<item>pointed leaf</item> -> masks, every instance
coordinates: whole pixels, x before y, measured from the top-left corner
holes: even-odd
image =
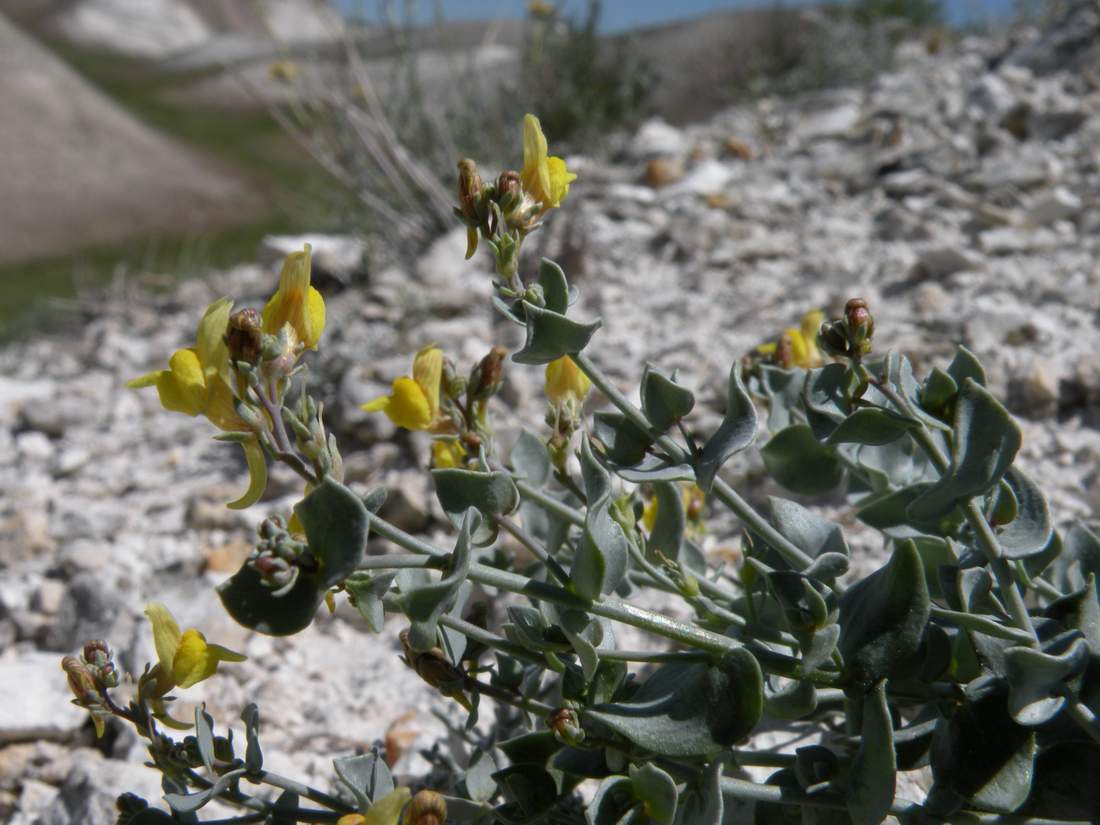
[[[896,766],[892,722],[886,696],[886,682],[882,679],[863,699],[860,746],[852,762],[848,788],[848,808],[854,825],[876,825],[884,821],[894,800],[896,783]]]
[[[813,495],[832,491],[840,482],[843,475],[843,468],[837,456],[836,448],[821,444],[807,425],[794,425],[780,431],[761,449],[761,456],[770,476],[787,490],[804,495]]]
[[[513,360],[519,364],[542,365],[547,364],[565,355],[575,355],[584,349],[602,322],[598,320],[590,325],[576,322],[557,312],[540,308],[524,300],[523,305],[526,315],[526,339],[524,347],[513,355]]]
[[[610,476],[593,457],[589,439],[585,438],[582,443],[581,464],[588,506],[583,534],[575,555],[570,573],[573,588],[578,595],[588,599],[594,599],[615,589],[625,574],[628,556],[627,541],[621,527],[610,515],[612,489]]]
[[[671,378],[663,374],[653,364],[647,364],[643,371],[640,390],[643,411],[655,430],[661,433],[667,432],[677,421],[687,416],[693,408],[695,402],[694,395],[687,389],[679,385]]]
[[[695,464],[696,482],[701,489],[708,493],[715,477],[723,464],[732,456],[750,446],[755,438],[757,423],[757,413],[751,399],[742,382],[739,363],[735,361],[730,371],[726,409],[721,425],[705,445]]]

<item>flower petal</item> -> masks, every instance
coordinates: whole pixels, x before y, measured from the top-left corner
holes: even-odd
[[[547,160],[547,164],[549,183],[547,190],[549,197],[549,203],[544,203],[544,206],[558,207],[568,194],[569,184],[578,177],[575,173],[569,172],[563,159],[551,156]]]
[[[237,510],[249,508],[260,499],[266,490],[268,475],[266,460],[263,448],[257,440],[242,443],[250,476],[250,485],[240,498],[227,504],[228,508]]]
[[[442,378],[443,356],[442,350],[432,344],[420,350],[414,360],[413,369],[413,378],[420,387],[428,404],[430,415],[430,424],[438,417],[440,388]]]
[[[428,429],[434,421],[433,411],[429,400],[420,384],[408,376],[403,376],[393,381],[393,390],[388,403],[384,410],[387,416],[395,425],[411,430],[421,430]]]
[[[130,389],[139,389],[151,386],[155,386],[162,373],[166,371],[161,370],[157,370],[138,377],[131,380],[126,383],[126,387]]]
[[[583,401],[590,387],[590,381],[569,356],[563,356],[547,364],[545,371],[545,393],[552,403],[559,404],[571,399],[577,402]]]
[[[224,341],[233,304],[232,298],[223,297],[207,307],[197,329],[195,350],[200,363],[209,376],[214,371],[225,379],[228,379],[228,349]]]
[[[194,416],[203,412],[207,399],[207,388],[201,363],[194,349],[183,349],[175,352],[169,362],[169,369],[158,374],[156,384],[161,404],[166,409]]]
[[[538,118],[531,114],[526,114],[523,121],[523,147],[524,163],[521,175],[521,181],[525,190],[534,198],[542,202],[544,207],[550,206],[545,202],[549,196],[551,183],[547,160],[548,146]]]
[[[152,626],[153,638],[159,664],[166,673],[171,673],[174,660],[180,645],[181,633],[177,622],[164,604],[157,602],[149,602],[144,611]]]
[[[205,407],[202,412],[215,426],[224,431],[249,431],[253,428],[237,413],[235,405],[235,398],[226,382],[220,376],[211,376],[207,389],[208,393]]]
[[[432,443],[432,468],[437,469],[443,469],[459,467],[466,454],[466,450],[460,442],[454,439],[438,439]]]
[[[190,628],[182,634],[179,647],[173,662],[172,671],[174,682],[181,688],[187,688],[211,676],[216,670],[218,661],[209,648],[202,633],[196,629]]]
[[[285,324],[290,324],[301,341],[309,348],[315,348],[324,325],[324,308],[323,299],[310,285],[311,245],[305,244],[302,251],[289,254],[285,260],[280,275],[280,285],[263,310],[263,332],[276,335]]]
[[[363,404],[359,407],[366,412],[372,412],[385,411],[391,402],[391,396],[381,396]]]

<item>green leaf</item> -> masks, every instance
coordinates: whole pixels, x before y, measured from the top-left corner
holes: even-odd
[[[634,787],[629,777],[613,774],[602,781],[585,812],[585,820],[588,825],[615,825],[638,822],[641,818],[629,815],[637,803],[634,793]]]
[[[570,302],[570,295],[569,286],[564,272],[557,263],[547,258],[541,258],[537,281],[542,290],[546,309],[547,309],[565,316]]]
[[[393,583],[396,573],[356,571],[344,581],[344,587],[352,602],[366,622],[369,630],[378,634],[383,630],[384,614],[382,599]]]
[[[237,780],[246,773],[246,769],[240,768],[232,770],[220,775],[211,787],[192,794],[176,793],[165,793],[164,800],[174,812],[187,814],[200,809],[213,799],[217,798]]]
[[[617,466],[629,467],[636,465],[643,460],[653,442],[652,438],[622,413],[615,411],[597,412],[593,417],[595,438],[605,447],[603,452],[609,462]]]
[[[300,574],[289,592],[278,596],[247,563],[234,575],[216,588],[219,596],[228,613],[242,625],[268,635],[292,635],[310,624],[328,589],[353,573],[361,561],[365,550],[369,525],[367,510],[362,501],[351,490],[327,476],[324,481],[294,508],[304,528],[310,553],[319,563],[318,571]]]
[[[805,425],[794,425],[780,431],[761,449],[761,456],[770,476],[783,487],[798,494],[815,495],[831,491],[841,482],[843,469],[835,448],[818,442],[810,428]]]
[[[650,561],[657,562],[657,552],[674,561],[678,561],[683,543],[686,526],[686,518],[679,488],[673,484],[665,482],[653,485],[657,509],[653,527],[646,545],[646,554]]]
[[[380,750],[376,746],[365,754],[335,759],[333,765],[339,779],[355,797],[359,809],[364,810],[393,791],[395,787],[391,773]]]
[[[564,355],[575,355],[585,348],[592,336],[601,325],[601,320],[588,324],[578,323],[557,312],[538,307],[524,300],[523,305],[526,315],[526,340],[523,348],[511,356],[516,363],[534,365],[545,365]]]
[[[792,425],[792,411],[799,410],[802,405],[802,392],[808,374],[802,369],[787,370],[764,364],[759,367],[760,377],[760,387],[767,399],[768,405],[767,429],[773,433]]]
[[[204,765],[209,771],[213,771],[213,764],[215,759],[214,746],[213,719],[205,710],[205,703],[196,706],[194,713],[195,721],[195,735],[200,756]]]
[[[630,776],[635,798],[643,804],[646,815],[660,825],[673,825],[677,804],[677,794],[676,783],[668,773],[652,764],[645,764],[637,767],[631,765]]]
[[[848,557],[850,552],[842,530],[838,524],[833,523],[795,502],[774,496],[768,498],[772,516],[772,522],[780,534],[809,556],[815,558],[827,553],[838,553]]]
[[[773,690],[768,683],[765,688],[765,706],[768,714],[777,718],[787,720],[796,720],[805,718],[815,711],[817,707],[817,697],[814,685],[807,681],[789,680],[778,689]]]
[[[612,489],[610,476],[593,457],[590,443],[587,437],[582,442],[580,459],[588,506],[583,534],[572,563],[570,578],[574,591],[583,598],[594,599],[603,593],[612,592],[626,573],[628,555],[627,540],[620,525],[610,515]]]
[[[1035,731],[1014,724],[1006,709],[1007,688],[997,681],[985,679],[968,688],[965,702],[957,704],[950,716],[937,724],[932,744],[930,763],[935,783],[928,797],[934,813],[947,818],[964,805],[1003,814],[1013,813],[1027,800],[1032,788],[1035,760],[1038,749]]]
[[[896,784],[896,761],[893,738],[893,728],[886,695],[886,682],[882,679],[863,697],[861,735],[859,748],[852,762],[847,794],[849,812],[854,825],[876,825],[884,821],[894,800]]]
[[[828,444],[854,443],[875,446],[882,446],[895,441],[921,425],[916,420],[877,408],[861,408],[854,412],[840,423],[827,440]]]
[[[602,456],[596,455],[601,462],[622,479],[636,484],[679,481],[695,482],[695,473],[693,467],[689,464],[671,464],[661,457],[654,455],[647,455],[638,463],[629,467],[618,466],[606,461]]]
[[[1009,647],[1004,653],[1006,674],[1009,684],[1009,712],[1017,723],[1029,727],[1044,724],[1060,712],[1066,700],[1059,691],[1066,681],[1080,674],[1089,662],[1089,646],[1085,639],[1078,636],[1062,654],[1054,654],[1022,646]]]
[[[462,522],[468,509],[472,507],[484,516],[472,535],[472,541],[479,546],[486,546],[495,540],[498,531],[493,516],[508,514],[517,509],[520,503],[519,493],[509,473],[504,471],[484,472],[455,468],[432,470],[437,497],[444,511],[456,527]]]
[[[983,387],[986,383],[986,374],[980,362],[974,354],[963,346],[959,345],[952,361],[947,368],[946,372],[955,382],[958,387],[962,387],[968,378]]]
[[[900,489],[875,499],[871,503],[859,510],[858,517],[861,521],[895,539],[915,538],[922,536],[937,536],[941,537],[954,535],[965,517],[958,508],[954,508],[946,514],[930,520],[923,520],[913,517],[910,505],[926,493],[932,485],[928,483],[918,483]]]
[[[802,389],[803,397],[806,408],[833,424],[838,424],[853,413],[850,399],[859,379],[847,365],[835,363],[809,371]]]
[[[1020,559],[1040,553],[1047,547],[1053,532],[1051,515],[1044,494],[1024,472],[1011,467],[1005,474],[1004,481],[1010,489],[1016,501],[1017,511],[1015,518],[998,532],[998,542],[1005,556],[1010,559]]]
[[[439,617],[453,605],[468,574],[471,561],[471,535],[476,531],[481,518],[477,509],[471,507],[466,511],[455,546],[444,575],[437,581],[422,584],[401,594],[401,600],[405,613],[410,620],[409,645],[416,652],[428,651],[437,644],[437,629]]]
[[[299,807],[299,795],[292,791],[286,790],[275,801],[272,810],[270,825],[297,825],[298,820],[296,814]]]
[[[246,745],[245,765],[249,773],[255,774],[261,770],[263,765],[263,757],[259,739],[259,709],[255,703],[251,702],[246,705],[241,714],[241,721],[245,724]]]
[[[942,418],[948,413],[950,404],[958,393],[958,384],[951,375],[939,367],[935,367],[929,374],[922,389],[920,401],[922,407],[928,412]]]
[[[703,775],[696,782],[687,784],[679,801],[676,818],[676,825],[722,825],[724,814],[724,801],[721,791],[721,775],[723,764],[720,760],[713,760],[704,770]]]
[[[482,802],[488,802],[497,791],[497,784],[492,775],[497,772],[498,768],[491,754],[486,751],[478,750],[474,754],[464,775],[463,781],[466,793],[471,800]]]
[[[941,479],[910,505],[909,511],[913,517],[925,521],[938,519],[973,496],[985,494],[997,484],[1011,465],[1022,442],[1021,430],[1005,408],[985,389],[968,378],[963,384],[956,407],[951,466]]]
[[[640,393],[643,411],[653,428],[660,433],[667,432],[675,423],[689,414],[694,406],[695,400],[692,392],[676,383],[674,379],[663,374],[653,365],[647,363],[642,373]]]
[[[558,795],[558,786],[553,777],[546,768],[536,764],[515,764],[496,772],[492,777],[498,784],[505,796],[521,816],[529,818],[544,812],[552,806]]]
[[[678,663],[665,665],[656,670],[629,701],[596,705],[581,712],[585,727],[591,724],[621,735],[638,747],[655,754],[673,757],[712,756],[751,733],[763,711],[763,677],[757,660],[746,649],[740,648],[728,654],[716,665]]]
[[[735,362],[731,368],[729,378],[726,410],[719,428],[706,443],[695,463],[696,484],[708,494],[715,477],[723,464],[732,456],[750,446],[755,438],[757,423],[757,413],[751,399],[742,382],[739,363]]]
[[[906,541],[897,546],[887,564],[849,589],[840,601],[839,623],[841,627],[839,649],[844,660],[847,674],[853,683],[868,686],[892,675],[918,652],[930,613],[930,602],[922,561],[912,541]]]
[[[552,468],[546,445],[539,439],[526,430],[522,430],[511,451],[510,458],[512,466],[516,473],[526,479],[532,486],[539,487],[543,486],[549,478]]]

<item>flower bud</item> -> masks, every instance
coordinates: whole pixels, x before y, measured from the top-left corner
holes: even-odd
[[[405,815],[405,825],[444,825],[447,815],[447,807],[445,799],[437,792],[430,790],[421,790],[413,796]]]
[[[567,745],[576,746],[580,745],[585,739],[585,733],[574,710],[566,707],[560,707],[552,713],[547,722],[557,739]]]
[[[79,703],[83,706],[99,703],[99,688],[93,675],[87,666],[74,656],[64,656],[61,665],[66,674],[70,689]]]
[[[263,346],[262,317],[256,309],[248,308],[238,311],[230,316],[225,340],[231,360],[254,364],[258,362]]]
[[[458,163],[459,176],[458,183],[458,196],[459,208],[465,218],[474,225],[481,223],[482,215],[481,201],[484,185],[474,161],[469,159],[461,159]]]
[[[520,174],[514,171],[505,171],[499,176],[496,187],[496,197],[503,214],[507,215],[517,207],[522,200],[523,194]]]
[[[89,664],[101,665],[110,661],[110,650],[106,641],[97,639],[86,642],[83,648],[82,655],[85,662]]]
[[[490,351],[472,371],[468,386],[468,393],[471,400],[484,401],[496,394],[501,386],[503,373],[503,362],[508,350],[496,345]]]
[[[846,303],[845,310],[845,321],[847,326],[849,343],[854,355],[861,357],[871,351],[871,341],[874,331],[874,321],[866,301],[861,298],[853,298]]]

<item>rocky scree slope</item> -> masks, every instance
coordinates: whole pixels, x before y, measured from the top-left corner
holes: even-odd
[[[606,317],[592,352],[624,387],[634,387],[644,359],[680,372],[700,400],[690,426],[705,434],[717,426],[729,362],[817,306],[835,309],[853,294],[868,298],[877,318],[877,348],[908,352],[921,371],[948,358],[957,341],[977,352],[1025,429],[1022,463],[1044,488],[1059,522],[1100,517],[1100,133],[1100,62],[1079,51],[1070,56],[1058,30],[1028,33],[1013,45],[969,38],[935,55],[914,43],[899,46],[894,68],[865,86],[743,106],[685,130],[649,121],[612,165],[571,158],[581,176],[567,205],[530,244],[558,257],[584,293],[577,315]],[[397,658],[396,621],[372,638],[346,606],[289,640],[249,635],[226,618],[211,591],[246,555],[259,516],[291,505],[302,493],[295,478],[276,472],[267,503],[244,514],[223,508],[245,482],[235,449],[211,441],[205,424],[161,411],[153,394],[123,390],[124,380],[161,365],[174,348],[189,344],[201,306],[227,292],[259,305],[275,283],[271,268],[239,267],[156,300],[119,288],[72,335],[23,343],[0,351],[0,810],[13,824],[111,823],[111,798],[123,789],[159,796],[138,742],[126,732],[93,750],[88,727],[71,707],[58,660],[90,636],[109,638],[130,670],[153,657],[141,606],[158,598],[212,639],[248,653],[249,660],[185,694],[184,706],[201,698],[221,724],[232,722],[250,697],[261,704],[266,758],[274,769],[329,785],[332,757],[368,745],[406,712],[415,741],[397,770],[417,775],[428,765],[414,753],[443,732],[432,712],[440,703]],[[463,263],[461,231],[437,241],[416,263],[369,273],[365,288],[329,295],[330,323],[313,379],[328,397],[353,488],[392,484],[387,515],[407,529],[448,538],[423,472],[429,442],[357,409],[408,369],[413,351],[437,341],[459,365],[469,365],[495,343],[517,346],[516,330],[501,325],[488,308],[488,273],[480,262]],[[536,423],[542,414],[541,371],[509,364],[499,409],[503,441],[514,436],[519,419]],[[728,467],[730,479],[754,499],[772,491],[752,454]],[[879,549],[851,525],[858,568],[872,569]],[[718,523],[706,545],[716,555],[734,533]],[[841,502],[826,502],[831,516],[851,523]],[[1100,26],[1086,3],[1076,23]]]

